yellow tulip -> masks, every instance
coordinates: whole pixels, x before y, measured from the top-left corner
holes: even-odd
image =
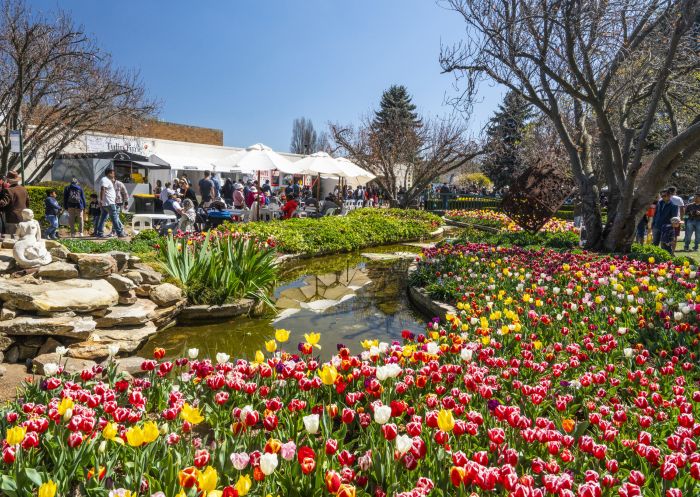
[[[126,432],[127,443],[133,447],[140,447],[144,442],[144,433],[141,427],[137,426],[129,428]]]
[[[255,354],[255,359],[254,359],[256,363],[261,364],[265,362],[265,358],[263,353],[259,350],[257,350]]]
[[[312,332],[304,335],[305,339],[309,345],[310,345],[319,349],[322,347],[318,344],[320,340],[320,333],[316,333]]]
[[[533,343],[535,350],[539,350],[541,349],[543,345],[541,341],[539,340],[537,340],[534,342]]]
[[[16,426],[12,428],[9,428],[6,433],[6,440],[9,446],[16,445],[20,443],[24,440],[26,433],[26,428],[21,426]]]
[[[145,443],[149,443],[154,441],[158,438],[159,434],[159,429],[157,424],[153,421],[149,421],[144,424],[143,429],[143,438]]]
[[[285,342],[289,339],[290,333],[288,330],[284,329],[277,329],[275,332],[275,338],[278,342],[283,343]]]
[[[199,473],[197,480],[199,488],[202,491],[206,494],[216,489],[218,481],[218,474],[215,468],[211,466],[207,466],[205,470]]]
[[[371,349],[372,346],[378,346],[380,342],[376,339],[374,340],[365,340],[361,342],[361,346],[365,349],[367,350]]]
[[[49,480],[48,482],[42,483],[38,490],[38,497],[53,497],[56,495],[57,485],[53,480]]]
[[[247,495],[249,491],[252,486],[252,482],[250,476],[246,475],[241,475],[235,485],[235,489],[237,490],[240,497]]]
[[[72,409],[74,405],[74,404],[72,399],[68,397],[64,397],[58,407],[57,410],[60,415],[63,416],[68,409]]]
[[[276,351],[277,347],[277,342],[274,340],[270,340],[265,342],[265,346],[266,350],[270,353],[274,353]]]
[[[332,365],[325,364],[318,373],[318,374],[322,381],[323,385],[333,385],[336,381],[339,375],[336,368]]]
[[[195,425],[200,423],[204,421],[204,417],[200,413],[199,408],[193,407],[187,403],[185,403],[181,411],[180,416],[183,420]]]
[[[105,426],[102,431],[102,436],[106,439],[111,441],[115,440],[118,433],[118,424],[109,422]]]
[[[446,410],[442,409],[438,414],[438,426],[442,431],[447,432],[451,431],[454,427],[455,423],[455,419],[454,418],[451,410]]]

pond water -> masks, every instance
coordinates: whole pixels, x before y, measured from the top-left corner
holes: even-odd
[[[193,326],[178,325],[157,334],[138,354],[149,358],[155,347],[163,347],[170,357],[183,356],[191,346],[198,348],[201,356],[213,357],[217,352],[225,352],[234,357],[252,358],[257,350],[265,351],[264,342],[273,338],[276,329],[283,328],[291,331],[286,350],[304,340],[304,333],[316,331],[321,333],[321,358],[327,358],[335,353],[337,344],[341,343],[356,351],[360,351],[360,342],[367,339],[391,340],[400,338],[402,329],[421,332],[425,325],[425,318],[411,308],[406,292],[408,265],[420,250],[417,246],[395,245],[368,249],[365,253],[381,254],[400,253],[403,258],[388,260],[371,260],[357,253],[318,257],[286,264],[275,294],[277,312],[259,318],[239,317],[230,322]]]

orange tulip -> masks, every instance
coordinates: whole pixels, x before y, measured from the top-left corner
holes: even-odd
[[[196,467],[191,466],[182,470],[178,473],[178,480],[181,487],[186,488],[190,488],[194,486],[197,482],[199,471]]]
[[[576,424],[574,420],[572,419],[565,419],[562,421],[562,425],[565,432],[570,433],[574,430]]]
[[[459,487],[465,480],[466,476],[466,470],[462,467],[457,466],[453,466],[450,470],[450,479],[452,483],[455,487]]]
[[[356,495],[356,490],[354,486],[353,485],[345,484],[341,484],[336,494],[336,497],[355,497]]]

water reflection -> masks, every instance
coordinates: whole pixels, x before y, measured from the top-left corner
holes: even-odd
[[[159,333],[138,354],[148,356],[156,346],[165,348],[169,356],[184,354],[189,347],[198,347],[202,355],[212,356],[217,352],[226,352],[235,357],[252,357],[256,350],[264,350],[264,342],[273,338],[275,328],[287,328],[291,333],[287,349],[304,340],[303,335],[310,331],[321,331],[321,357],[328,357],[333,354],[339,342],[359,351],[361,340],[377,338],[383,340],[399,339],[402,329],[421,331],[425,319],[411,309],[406,296],[406,287],[408,260],[369,261],[357,253],[304,260],[287,267],[275,292],[279,313],[261,318],[239,318],[231,322],[196,326],[178,326]],[[372,252],[394,252],[398,247],[383,247]],[[399,249],[405,252],[407,247],[403,246]]]

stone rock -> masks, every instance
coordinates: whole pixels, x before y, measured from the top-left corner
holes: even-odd
[[[220,306],[198,305],[194,305],[186,306],[178,316],[178,323],[195,323],[210,320],[224,320],[229,319],[250,313],[255,304],[254,300],[250,299],[240,299],[234,302],[225,304]],[[298,301],[296,303],[298,308]],[[275,304],[280,307],[278,303]]]
[[[142,277],[143,283],[147,284],[154,285],[161,283],[162,279],[162,275],[156,271],[146,264],[138,263],[130,266],[132,270],[140,273]]]
[[[0,311],[0,321],[9,320],[7,319],[12,319],[17,316],[16,315],[16,311],[3,307]]]
[[[32,359],[37,356],[39,351],[40,347],[39,345],[34,345],[18,344],[18,361],[22,362],[28,359]]]
[[[116,326],[133,326],[143,324],[151,320],[157,307],[155,303],[146,299],[138,299],[136,303],[128,306],[117,306],[110,308],[105,316],[96,318],[96,322],[97,328],[108,328]]]
[[[2,366],[0,366],[0,377],[3,377],[6,373],[7,370],[6,367]]]
[[[76,265],[61,261],[56,261],[44,266],[40,267],[36,273],[37,276],[42,278],[58,280],[65,279],[77,278],[79,274]]]
[[[92,279],[103,278],[108,276],[113,273],[117,272],[117,262],[113,257],[103,254],[79,254],[71,253],[68,257],[69,262],[77,263],[81,278]]]
[[[6,351],[11,346],[14,344],[16,340],[12,337],[2,333],[0,333],[0,351]]]
[[[7,239],[3,239],[1,246],[2,249],[11,249],[13,248],[16,241],[15,239],[9,238],[5,238]]]
[[[57,347],[62,346],[62,343],[58,341],[51,337],[49,337],[40,348],[37,353],[37,355],[47,354],[55,352]]]
[[[10,253],[3,253],[6,251],[2,251],[0,254],[0,272],[8,272],[14,269],[15,265],[15,261],[13,255]]]
[[[139,272],[137,271],[128,271],[123,274],[123,276],[131,280],[135,285],[139,285],[143,283],[143,278]]]
[[[5,362],[12,363],[17,363],[19,360],[19,347],[16,345],[14,345],[8,349],[5,353],[5,359],[4,357]]]
[[[116,345],[120,348],[118,353],[131,353],[135,351],[139,348],[147,341],[149,337],[157,332],[156,326],[151,322],[146,322],[143,327],[135,328],[118,328],[99,330],[91,335],[89,340],[71,345],[68,349],[67,355],[72,358],[102,360],[109,356],[109,345]]]
[[[119,299],[118,301],[119,305],[130,305],[136,303],[138,299],[134,290],[131,290],[127,292],[123,292],[119,294]]]
[[[130,291],[136,288],[137,285],[130,279],[126,277],[122,276],[118,274],[113,274],[107,277],[107,281],[120,293]]]
[[[162,329],[166,327],[177,318],[187,303],[186,299],[182,299],[174,305],[169,307],[161,307],[156,310],[152,321],[158,329]]]
[[[132,357],[118,358],[114,359],[116,366],[116,370],[117,374],[122,373],[127,373],[133,376],[144,374],[146,372],[141,370],[141,364],[146,360],[142,357],[136,356],[130,356]]]
[[[63,336],[83,339],[89,336],[96,326],[96,322],[90,317],[82,317],[66,316],[50,317],[20,316],[13,319],[5,321],[0,321],[0,333],[7,335],[19,335],[28,336],[44,335]],[[25,338],[22,342],[26,342]]]
[[[109,309],[107,308],[103,308],[105,309],[101,309],[91,312],[90,315],[96,318],[101,318],[105,316],[109,313]]]
[[[173,284],[168,283],[164,283],[151,288],[149,295],[150,299],[156,303],[160,307],[167,307],[172,305],[182,299],[182,290]]]
[[[138,297],[145,298],[150,298],[150,292],[152,288],[155,285],[145,284],[140,284],[135,290],[135,292]]]
[[[50,253],[53,259],[63,260],[67,259],[70,252],[64,245],[60,244],[59,246],[49,249],[49,253]]]
[[[49,363],[58,364],[60,362],[64,367],[66,372],[71,373],[78,373],[86,369],[90,369],[97,364],[93,361],[66,357],[60,358],[55,352],[53,353],[39,355],[33,358],[32,362],[32,366],[37,374],[44,375],[44,366]]]
[[[141,263],[141,258],[137,256],[131,255],[129,258],[128,263],[128,267],[132,269],[133,269],[138,265]]]
[[[55,282],[35,282],[0,280],[0,299],[18,309],[28,311],[61,312],[69,311],[82,312],[90,312],[116,305],[118,301],[118,293],[111,284],[104,280],[69,279]]]
[[[58,247],[63,246],[61,243],[55,240],[47,240],[49,239],[45,240],[45,245],[47,249],[57,248]]]
[[[105,254],[114,258],[117,264],[117,270],[120,272],[124,270],[127,266],[130,257],[129,253],[120,251],[110,251]]]

